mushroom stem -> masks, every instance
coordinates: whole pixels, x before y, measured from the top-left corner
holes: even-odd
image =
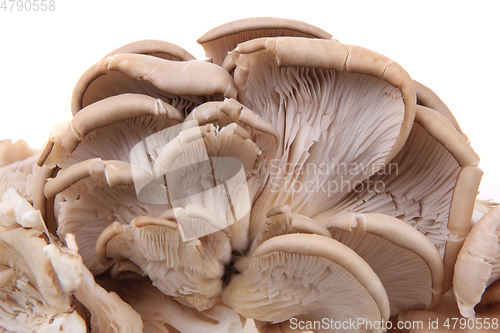
[[[110,265],[113,261],[113,259],[108,258],[106,254],[106,248],[109,241],[114,237],[119,234],[122,229],[121,222],[115,221],[104,229],[99,236],[97,240],[95,248],[96,256],[98,260],[102,265],[106,266]]]

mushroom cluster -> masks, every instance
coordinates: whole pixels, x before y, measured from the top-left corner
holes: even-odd
[[[21,142],[0,141],[0,332],[199,332],[242,333],[247,319],[254,320],[258,332],[424,332],[433,320],[452,318],[482,319],[483,329],[497,329],[500,316],[500,210],[495,203],[475,201],[482,173],[478,167],[479,159],[449,109],[432,90],[412,79],[402,67],[383,55],[361,47],[342,44],[325,31],[305,23],[286,19],[254,18],[227,23],[208,32],[199,39],[209,60],[198,60],[178,46],[158,40],[135,41],[108,54],[83,74],[72,93],[72,120],[54,130],[44,150],[38,153]],[[423,327],[399,324],[422,321]]]

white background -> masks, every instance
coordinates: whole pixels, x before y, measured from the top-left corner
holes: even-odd
[[[499,9],[496,1],[371,1],[302,1],[294,5],[290,2],[252,1],[176,1],[144,0],[140,1],[55,0],[55,10],[42,12],[9,10],[0,9],[1,52],[0,59],[0,139],[26,139],[32,147],[42,147],[48,137],[51,124],[70,117],[70,98],[75,83],[83,72],[107,53],[124,44],[141,39],[161,39],[180,45],[199,59],[204,59],[204,52],[195,40],[210,29],[220,24],[237,19],[256,16],[275,16],[301,20],[315,25],[329,32],[341,42],[366,47],[386,55],[401,64],[413,78],[432,88],[448,105],[471,140],[473,147],[482,159],[480,166],[485,172],[481,186],[480,198],[500,200],[500,156],[497,152],[499,132],[500,109],[498,99],[500,69],[498,47],[500,28]]]

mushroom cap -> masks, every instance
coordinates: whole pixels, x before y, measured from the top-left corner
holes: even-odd
[[[402,147],[408,136],[414,119],[416,102],[413,82],[406,71],[394,61],[376,52],[357,46],[345,45],[337,41],[317,39],[308,39],[288,37],[280,37],[276,38],[266,38],[256,39],[239,45],[231,54],[236,66],[234,76],[239,95],[238,99],[258,113],[265,111],[260,107],[253,107],[259,97],[256,92],[252,99],[245,94],[248,89],[258,89],[259,85],[253,85],[247,80],[251,79],[252,71],[251,63],[255,62],[258,54],[269,54],[278,68],[299,67],[315,68],[337,72],[345,71],[349,73],[354,73],[370,75],[380,79],[399,89],[404,105],[404,117],[400,126],[398,138],[385,162],[388,162]],[[310,87],[311,93],[315,91],[314,87]],[[254,72],[258,73],[257,68]]]
[[[426,86],[419,82],[414,80],[414,83],[417,96],[417,102],[418,104],[435,110],[449,120],[455,128],[464,138],[467,142],[471,142],[466,135],[462,131],[458,122],[454,116],[451,111],[446,105],[439,97],[436,93]]]
[[[230,75],[218,66],[200,61],[174,61],[141,54],[121,53],[105,57],[84,73],[75,86],[72,98],[72,110],[73,116],[84,107],[105,98],[125,93],[140,93],[159,98],[176,107],[182,112],[187,114],[196,106],[210,100],[221,100],[225,97],[237,97]]]
[[[253,241],[250,249],[247,253],[247,255],[252,255],[255,251],[263,242],[276,236],[294,233],[322,235],[331,239],[331,235],[327,228],[321,223],[301,214],[292,213],[290,207],[285,205],[275,207],[268,212],[266,221],[262,224],[258,233]]]
[[[127,259],[139,266],[149,277],[155,286],[168,295],[176,297],[177,301],[202,311],[213,307],[220,296],[225,265],[230,254],[229,238],[221,231],[217,232],[199,239],[183,242],[178,228],[173,228],[165,224],[157,224],[153,219],[148,223],[138,227],[134,221],[129,225],[124,225],[116,222],[107,227],[100,235],[96,245],[96,253],[102,264],[109,266],[113,261]]]
[[[349,318],[368,318],[373,321],[387,320],[390,312],[387,295],[379,279],[367,263],[352,250],[333,239],[322,236],[306,234],[290,234],[271,238],[258,246],[251,258],[242,259],[236,266],[241,273],[233,277],[223,295],[223,302],[248,318],[276,323],[298,316],[320,320],[325,317],[335,320],[349,320]],[[350,301],[356,298],[356,303]]]
[[[481,300],[481,298],[487,287],[500,278],[500,206],[491,210],[483,216],[473,228],[465,240],[456,261],[453,280],[454,292],[460,312],[464,317],[473,318],[475,314],[474,308]]]
[[[221,65],[226,57],[227,53],[232,50],[239,44],[255,38],[268,37],[289,36],[331,39],[332,35],[312,25],[299,21],[281,18],[263,17],[250,18],[233,21],[219,26],[210,30],[196,41],[202,45],[205,50],[207,57],[211,59],[216,64]]]
[[[104,99],[87,106],[74,116],[64,132],[52,135],[46,148],[39,158],[39,163],[51,167],[57,166],[61,168],[90,159],[97,157],[108,160],[119,160],[127,162],[130,160],[130,150],[138,143],[157,132],[176,125],[182,121],[183,115],[172,106],[160,100],[146,95],[136,94],[123,94]]]
[[[433,243],[417,230],[408,224],[396,218],[380,214],[346,214],[327,221],[324,226],[331,232],[333,238],[352,249],[365,260],[379,277],[387,293],[391,307],[391,315],[396,315],[401,311],[410,308],[433,308],[437,303],[441,295],[444,275],[444,268],[441,256]]]
[[[74,234],[80,246],[80,253],[86,266],[94,273],[101,272],[106,269],[97,260],[95,252],[95,245],[99,235],[108,225],[117,220],[126,223],[143,214],[147,213],[156,216],[166,209],[167,205],[153,205],[141,202],[137,197],[134,187],[134,175],[143,174],[143,170],[135,168],[130,164],[120,161],[105,161],[98,158],[77,163],[60,171],[55,178],[48,180],[44,188],[45,197],[55,200],[52,208],[57,219],[57,234],[61,238],[70,233]],[[142,177],[150,177],[149,173]]]
[[[310,216],[334,206],[354,188],[354,184],[360,183],[382,168],[399,152],[407,138],[414,120],[415,106],[415,96],[413,82],[405,71],[393,61],[375,52],[354,46],[346,46],[336,41],[328,40],[284,37],[255,39],[238,45],[231,55],[235,65],[234,72],[235,85],[238,90],[238,100],[275,127],[280,135],[279,145],[270,170],[270,179],[254,207],[250,233],[252,239],[263,221],[265,212],[277,205],[287,204],[294,212]],[[344,171],[332,172],[318,168],[324,165],[346,167]],[[337,184],[337,188],[327,193],[322,184]],[[341,186],[345,181],[349,186]]]
[[[353,212],[362,213],[380,213],[398,218],[410,224],[426,235],[439,249],[445,264],[445,274],[443,294],[451,288],[454,264],[462,243],[468,233],[474,207],[474,203],[482,172],[477,166],[479,159],[475,152],[449,122],[432,109],[418,106],[414,125],[409,137],[400,153],[391,160],[384,170],[372,176],[332,209],[313,215],[314,219],[322,221],[328,216]]]
[[[68,128],[62,136],[61,144],[72,152],[83,138],[92,131],[130,119],[146,116],[157,116],[163,114],[166,118],[178,123],[182,122],[183,116],[177,109],[159,99],[155,99],[149,96],[137,94],[121,94],[123,95],[113,96],[96,102],[79,111],[73,118]]]

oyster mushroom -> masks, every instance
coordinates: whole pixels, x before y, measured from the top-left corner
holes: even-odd
[[[329,39],[333,38],[330,34],[312,25],[299,21],[281,18],[259,17],[234,21],[219,26],[209,31],[196,41],[202,45],[206,52],[207,57],[211,59],[214,63],[224,67],[223,63],[228,53],[241,43],[253,39],[264,37],[291,36],[300,37]]]
[[[180,61],[168,60],[148,55],[128,53],[121,53],[106,57],[88,70],[78,82],[73,93],[72,111],[75,115],[80,109],[105,98],[125,93],[136,93],[149,95],[164,100],[186,114],[196,106],[210,100],[221,100],[225,97],[236,97],[236,92],[228,74],[221,68],[210,63],[199,61]]]
[[[373,322],[388,320],[390,312],[387,295],[379,279],[367,263],[346,246],[330,238],[324,236],[304,234],[290,234],[271,238],[257,247],[252,257],[241,259],[235,264],[241,274],[234,276],[223,294],[223,301],[245,317],[268,322],[277,323],[296,317],[306,320],[320,320],[330,318],[335,321],[364,318]],[[360,333],[364,329],[360,326],[357,330],[346,330]],[[355,303],[348,301],[354,298],[358,301]]]
[[[175,297],[178,302],[201,311],[212,308],[220,296],[225,264],[229,261],[230,253],[229,241],[225,233],[219,232],[191,241],[183,242],[178,229],[175,223],[158,223],[153,219],[144,218],[146,224],[138,227],[135,220],[129,225],[123,225],[117,222],[107,227],[102,233],[96,244],[97,255],[103,265],[108,265],[114,259],[120,260],[127,259],[139,266],[149,277],[155,286],[167,295]]]
[[[455,272],[453,282],[455,296],[461,315],[468,318],[474,317],[475,313],[474,308],[480,301],[485,306],[499,302],[500,298],[489,296],[489,299],[482,300],[483,295],[487,287],[491,285],[500,278],[500,269],[499,244],[500,236],[499,232],[500,228],[500,208],[497,207],[491,210],[483,216],[473,228],[465,241],[459,254],[455,266]],[[494,286],[488,294],[494,295]]]
[[[234,76],[239,101],[250,108],[264,119],[275,126],[280,136],[280,143],[276,156],[272,158],[272,167],[268,184],[254,206],[250,234],[252,238],[264,219],[263,215],[274,206],[286,204],[295,212],[309,216],[328,209],[353,189],[341,187],[342,182],[353,184],[363,181],[387,163],[401,148],[409,133],[415,110],[413,84],[409,77],[397,64],[378,54],[361,48],[346,46],[336,41],[285,37],[256,39],[240,44],[230,55],[235,63]],[[327,164],[346,166],[345,172],[330,172],[319,167]],[[338,188],[329,190],[329,184],[337,184]],[[314,200],[310,200],[311,195],[318,195]],[[362,170],[355,170],[356,166],[362,166]],[[368,129],[361,124],[371,124]],[[365,63],[361,59],[372,59]],[[374,62],[378,67],[371,67]],[[365,119],[358,123],[359,118]]]
[[[391,315],[395,315],[408,308],[433,308],[438,303],[442,290],[444,274],[444,268],[441,256],[433,243],[417,230],[401,220],[380,214],[347,214],[325,222],[325,226],[331,233],[333,238],[352,249],[365,260],[379,277],[388,295],[391,308]]]
[[[331,216],[352,212],[365,213],[374,212],[396,217],[410,224],[429,238],[439,250],[444,261],[445,271],[443,294],[451,288],[454,264],[462,243],[468,233],[474,207],[474,203],[482,172],[477,166],[479,160],[478,156],[454,127],[434,110],[418,106],[414,125],[410,135],[403,148],[387,165],[384,170],[375,174],[332,209],[313,216],[316,220],[324,220]],[[375,184],[384,185],[377,189]]]

